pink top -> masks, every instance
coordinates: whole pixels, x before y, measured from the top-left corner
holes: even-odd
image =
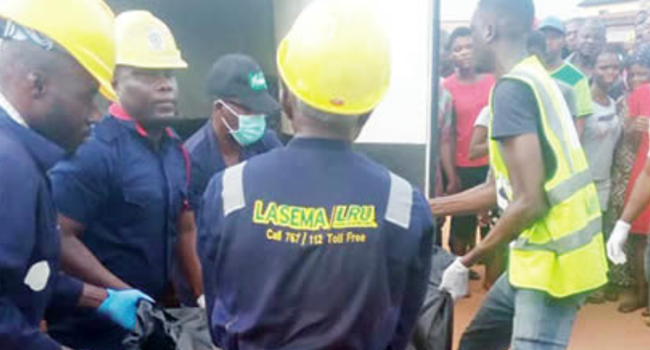
[[[475,122],[483,108],[489,104],[489,99],[491,91],[495,84],[495,78],[491,75],[484,75],[479,81],[469,84],[458,81],[455,74],[446,80],[443,85],[452,96],[456,127],[456,166],[461,167],[478,167],[488,165],[489,161],[488,156],[472,161],[469,160],[469,148]]]

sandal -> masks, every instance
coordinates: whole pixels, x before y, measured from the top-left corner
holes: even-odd
[[[645,307],[646,303],[642,301],[640,301],[636,298],[632,298],[634,299],[624,301],[619,304],[618,311],[625,314],[634,312]]]

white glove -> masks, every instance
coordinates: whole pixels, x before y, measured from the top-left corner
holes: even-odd
[[[631,225],[621,220],[619,220],[616,224],[613,230],[607,243],[607,254],[609,259],[615,264],[620,265],[626,263],[627,259],[624,250],[624,246],[628,238],[629,232],[631,228]]]
[[[454,300],[455,301],[467,295],[468,295],[469,273],[469,268],[463,265],[460,258],[458,258],[444,271],[440,288],[441,290],[449,292]]]
[[[206,308],[205,299],[205,295],[201,295],[197,300],[197,304],[199,308],[204,309]]]

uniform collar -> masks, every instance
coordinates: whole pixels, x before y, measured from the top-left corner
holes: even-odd
[[[308,149],[333,150],[347,151],[352,149],[352,143],[340,140],[312,138],[297,137],[290,141],[287,148]]]
[[[9,130],[19,141],[22,145],[30,154],[43,173],[47,172],[54,164],[63,158],[67,154],[64,150],[53,142],[47,139],[30,128],[22,126],[10,116],[9,112],[4,109],[4,107],[0,107],[0,126]]]
[[[144,138],[148,138],[148,133],[144,127],[137,121],[132,117],[117,103],[110,104],[110,106],[108,111],[110,115],[114,117],[119,120],[126,122],[130,125],[132,125],[137,133]],[[165,128],[167,136],[176,141],[180,141],[180,138],[170,127]]]
[[[112,103],[109,108],[109,114],[116,118],[120,120],[129,122],[129,124],[133,124],[137,133],[143,137],[149,137],[147,132],[142,125],[133,118],[117,103]]]
[[[29,126],[21,115],[5,97],[1,92],[0,95],[0,106],[6,113],[8,117],[18,124],[24,127],[29,128]]]

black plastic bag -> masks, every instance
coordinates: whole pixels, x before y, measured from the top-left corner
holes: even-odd
[[[427,294],[421,312],[420,316],[416,324],[416,329],[407,350],[451,350],[453,339],[453,317],[454,303],[450,294],[439,289],[444,271],[457,257],[439,247],[436,246],[433,253],[431,270]]]
[[[213,350],[218,349],[212,345],[204,309],[193,308],[164,310],[147,302],[139,304],[135,331],[124,339],[123,343],[125,350]]]
[[[179,328],[179,334],[177,340],[177,350],[218,350],[218,348],[212,344],[212,340],[210,335],[206,312],[204,309],[196,308],[185,308],[181,309],[175,309],[167,310],[168,314],[174,319],[173,324]]]

